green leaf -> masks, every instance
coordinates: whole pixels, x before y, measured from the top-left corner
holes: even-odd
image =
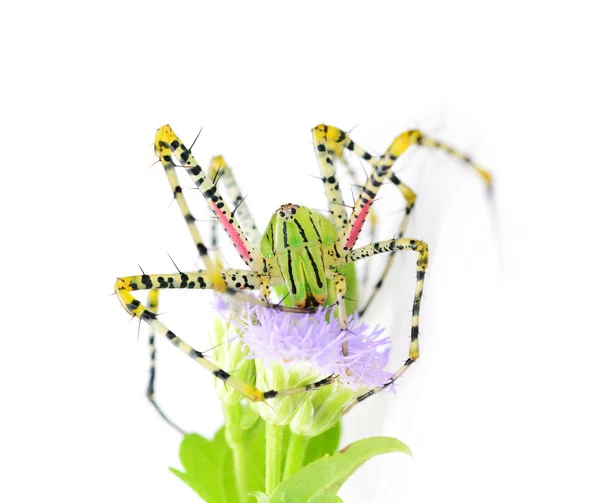
[[[339,489],[344,482],[365,462],[376,455],[394,452],[401,452],[411,455],[409,448],[403,443],[396,439],[388,437],[372,437],[354,443],[331,456],[324,457],[306,466],[279,485],[269,499],[269,503],[304,503],[308,502],[331,503],[341,501],[331,498]]]
[[[310,499],[307,503],[343,503],[343,501],[337,495],[330,493],[326,493],[328,494],[322,494]]]
[[[224,475],[233,473],[232,455],[231,451],[225,440],[223,427],[215,435],[213,439],[209,440],[197,434],[189,434],[184,436],[180,448],[180,459],[185,472],[173,468],[169,469],[208,503],[236,503],[237,498],[231,499],[231,495],[235,493],[235,484],[232,493],[230,480],[226,482]]]
[[[341,426],[339,420],[334,426],[317,436],[310,439],[307,448],[304,460],[304,466],[326,455],[333,455],[338,450],[341,433]]]

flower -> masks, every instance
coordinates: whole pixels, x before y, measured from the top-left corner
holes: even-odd
[[[295,433],[311,437],[323,432],[338,421],[343,411],[355,398],[368,389],[385,384],[393,374],[382,369],[387,363],[391,338],[381,336],[384,330],[378,326],[371,330],[353,314],[349,318],[347,331],[342,330],[338,319],[333,316],[333,307],[320,307],[313,313],[290,313],[260,306],[248,305],[241,315],[239,309],[228,322],[230,327],[235,327],[235,331],[229,333],[239,338],[228,343],[236,345],[243,340],[245,360],[255,364],[254,385],[263,390],[287,390],[291,388],[302,387],[334,374],[337,380],[312,392],[279,397],[253,405],[265,421],[282,426],[289,425]],[[229,307],[220,301],[216,308],[223,312]],[[348,355],[343,355],[342,345],[345,341],[348,346]],[[237,359],[243,353],[236,353]]]
[[[356,315],[349,316],[347,332],[342,330],[338,319],[333,317],[333,308],[319,307],[315,313],[289,313],[257,306],[249,306],[246,316],[241,317],[243,338],[250,350],[248,357],[264,359],[267,364],[279,363],[286,364],[305,362],[321,376],[337,375],[340,382],[353,389],[383,385],[393,374],[382,369],[388,362],[391,341],[390,337],[380,338],[385,329],[377,326],[370,331],[368,325],[359,321]],[[347,342],[349,355],[343,355],[341,350],[343,342]]]

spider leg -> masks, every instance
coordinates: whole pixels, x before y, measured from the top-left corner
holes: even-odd
[[[164,336],[176,347],[214,375],[242,394],[251,401],[255,402],[312,391],[333,383],[337,377],[332,375],[313,383],[304,386],[282,390],[271,390],[263,392],[233,376],[206,358],[204,354],[189,345],[159,320],[155,313],[135,298],[132,292],[140,290],[175,289],[214,289],[212,275],[205,271],[184,273],[168,274],[141,275],[118,278],[115,285],[115,292],[125,310],[131,315],[142,320],[158,333]],[[259,288],[261,280],[259,274],[252,271],[240,270],[223,270],[221,276],[227,286],[228,290],[234,291],[243,290],[255,290]],[[298,312],[297,308],[292,311]]]
[[[182,429],[170,419],[158,404],[154,396],[154,386],[156,374],[155,367],[156,360],[155,333],[154,327],[150,326],[148,339],[150,358],[150,365],[149,378],[146,395],[150,402],[162,418],[167,423],[184,436],[186,432]],[[158,307],[158,290],[153,289],[148,293],[147,308],[148,310],[156,315]]]
[[[190,152],[172,130],[170,126],[166,125],[158,129],[155,140],[155,151],[165,169],[174,166],[172,154],[179,160],[203,195],[217,218],[224,228],[241,257],[251,270],[258,272],[266,272],[266,262],[252,245],[244,233],[235,216],[229,208],[208,175],[203,171]]]
[[[220,276],[221,265],[214,262],[211,258],[205,245],[201,235],[195,218],[190,209],[183,192],[175,167],[174,163],[170,162],[163,162],[162,164],[174,198],[185,221],[193,241],[207,271],[211,275],[215,282],[214,287],[215,291],[224,291],[226,287],[225,283]],[[147,394],[148,399],[163,419],[171,426],[184,435],[183,430],[170,420],[154,399],[154,387],[156,372],[156,359],[155,330],[150,326],[149,333],[150,357],[150,370]],[[151,290],[148,297],[148,307],[149,311],[156,313],[159,295],[158,290]]]
[[[344,149],[341,143],[335,143],[334,146],[337,147],[334,151],[337,158],[348,174],[354,186],[362,188],[364,182],[360,180],[360,175],[352,164],[348,160],[344,154]],[[376,230],[378,225],[378,218],[376,212],[372,209],[369,215],[369,223],[367,240],[370,242],[374,242],[376,234]],[[365,271],[365,276],[364,281],[366,282],[368,275],[368,271]],[[374,160],[378,160],[378,157],[372,157],[371,161],[367,161],[370,163]],[[365,150],[364,152],[371,156]],[[361,158],[361,155],[357,153]],[[357,148],[356,144],[354,144]]]
[[[343,233],[348,223],[348,216],[337,177],[334,165],[334,160],[336,155],[333,149],[339,139],[340,134],[345,135],[341,130],[323,125],[319,125],[312,130],[314,145],[318,164],[320,169],[328,203],[329,210],[332,216],[332,222],[339,236]],[[333,136],[330,140],[329,135]]]
[[[258,229],[254,219],[246,204],[245,199],[235,177],[232,169],[222,156],[214,156],[210,163],[209,171],[209,176],[216,186],[223,185],[228,198],[234,210],[232,211],[238,219],[243,231],[247,235],[249,240],[255,247],[259,246],[262,237]],[[216,248],[217,244],[215,237],[215,233],[213,232],[213,247]],[[213,231],[217,223],[218,222],[214,221]]]
[[[363,159],[375,167],[379,158],[371,155],[353,142],[345,132],[333,126],[321,124],[312,129],[314,144],[325,190],[332,222],[336,229],[338,238],[342,236],[348,221],[347,213],[342,194],[340,189],[334,162],[339,161],[346,170],[354,184],[362,187],[356,172],[344,155],[344,149],[352,148]],[[370,211],[370,241],[374,240],[377,218],[375,212]],[[369,262],[365,266],[362,282],[367,283],[369,274]],[[347,345],[344,345],[344,354],[347,354]],[[345,317],[340,316],[340,320],[345,319]],[[338,299],[338,305],[342,305]]]
[[[345,296],[347,287],[346,278],[344,275],[337,272],[333,274],[332,280],[333,279],[336,297],[337,313],[338,319],[340,324],[340,328],[345,332],[348,328],[348,317],[346,309],[346,298]],[[344,356],[348,356],[348,344],[346,340],[342,344],[342,352]]]
[[[477,173],[485,182],[490,193],[492,188],[492,178],[490,173],[471,161],[471,159],[453,148],[436,140],[431,139],[418,130],[411,130],[403,133],[396,138],[379,161],[376,168],[368,179],[357,200],[349,219],[349,223],[343,236],[338,240],[338,244],[346,251],[351,250],[356,242],[365,220],[381,186],[385,180],[389,178],[391,169],[397,159],[412,145],[421,145],[443,150],[463,161]]]
[[[343,415],[347,414],[351,409],[359,403],[363,401],[373,395],[382,391],[392,384],[403,375],[414,362],[415,360],[408,358],[405,362],[395,374],[382,386],[374,388],[361,395],[352,401],[343,411]]]
[[[417,194],[405,184],[392,172],[388,178],[398,189],[406,200],[405,211],[398,231],[395,237],[400,238],[403,237],[409,222],[410,216],[416,201]],[[379,278],[369,296],[364,304],[358,311],[359,316],[363,316],[379,292],[392,266],[396,253],[395,249],[389,253],[385,266]],[[373,210],[369,213],[373,215]]]
[[[327,176],[336,175],[333,171],[333,163],[326,160],[332,157],[340,161],[345,168],[356,185],[362,185],[354,168],[343,154],[345,150],[352,152],[372,166],[375,172],[379,166],[383,158],[371,154],[351,139],[347,133],[335,127],[321,124],[313,129],[313,135],[318,150],[327,154],[324,165],[322,165],[322,158],[319,159],[324,182],[328,190],[328,200],[331,189],[331,182],[336,182],[334,176],[327,180]],[[390,169],[387,177],[397,188],[406,201],[405,212],[396,237],[400,238],[404,236],[409,220],[409,216],[414,206],[416,199],[416,193],[400,180]],[[363,315],[368,308],[379,291],[391,267],[394,257],[393,251],[387,261],[385,268],[365,304],[359,311],[359,316]],[[369,241],[374,241],[377,223],[377,217],[372,207],[368,213],[370,222],[369,233]],[[367,281],[369,273],[368,263],[367,262],[363,281]],[[342,235],[342,230],[338,229],[338,235]]]
[[[389,253],[393,251],[411,250],[417,252],[418,255],[416,265],[417,274],[412,311],[411,336],[408,358],[400,369],[392,376],[388,382],[381,386],[373,389],[355,399],[355,401],[348,406],[345,413],[349,411],[356,404],[372,395],[381,391],[398,379],[419,357],[419,317],[423,291],[425,275],[428,264],[429,254],[427,244],[418,240],[406,238],[400,238],[380,242],[365,246],[349,252],[343,259],[347,262],[352,262],[375,255],[382,253]]]
[[[233,171],[222,156],[215,156],[211,161],[209,169],[209,176],[217,188],[222,183],[228,198],[234,208],[232,212],[238,218],[243,231],[254,246],[258,247],[262,237],[257,228],[255,221],[248,208],[239,186],[234,176]],[[218,235],[217,228],[218,222],[215,218],[212,223],[211,232],[212,237],[211,242],[212,247],[215,251],[217,263],[222,264],[222,258],[219,250]],[[270,296],[270,287],[267,280],[262,283],[260,288],[261,298],[268,303]]]
[[[164,162],[161,157],[162,164],[166,175],[174,198],[186,223],[192,239],[203,262],[207,271],[215,274],[216,279],[218,276],[218,271],[220,270],[209,256],[207,248],[202,238],[196,222],[196,219],[192,213],[183,194],[183,191],[173,162]],[[224,282],[221,282],[221,288],[225,288]],[[218,283],[215,289],[219,289]]]
[[[226,289],[226,283],[221,279],[220,272],[222,266],[221,261],[213,261],[210,256],[201,235],[195,218],[190,209],[185,197],[173,162],[165,162],[161,157],[162,164],[174,198],[185,221],[193,241],[208,273],[212,276],[214,283],[213,289],[218,292],[224,292]],[[178,426],[171,421],[153,398],[154,392],[154,386],[156,371],[156,347],[154,343],[155,331],[151,326],[149,335],[150,353],[150,375],[147,393],[147,397],[158,412],[165,421],[181,433],[185,433]],[[148,309],[153,312],[157,312],[154,308],[158,305],[158,290],[151,290],[148,299]]]

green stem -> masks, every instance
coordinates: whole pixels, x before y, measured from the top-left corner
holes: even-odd
[[[284,480],[288,478],[302,468],[305,456],[307,446],[309,441],[309,437],[291,432],[290,435],[286,457],[283,479]]]
[[[244,431],[240,428],[242,409],[240,402],[232,405],[223,404],[223,409],[226,421],[225,426],[225,436],[226,440],[233,452],[234,470],[239,503],[249,503],[249,495],[248,472],[249,462],[244,444]]]
[[[266,494],[270,495],[279,484],[281,480],[282,454],[283,427],[267,422],[266,425],[266,467]]]

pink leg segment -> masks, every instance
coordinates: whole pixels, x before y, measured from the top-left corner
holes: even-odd
[[[215,204],[211,202],[211,205],[214,212],[227,233],[231,239],[236,249],[240,255],[245,261],[250,259],[251,255],[249,251],[246,247],[239,233],[232,224],[228,218]]]
[[[359,235],[371,205],[373,201],[369,201],[364,205],[356,219],[351,229],[347,240],[344,248],[349,250],[353,247]]]

